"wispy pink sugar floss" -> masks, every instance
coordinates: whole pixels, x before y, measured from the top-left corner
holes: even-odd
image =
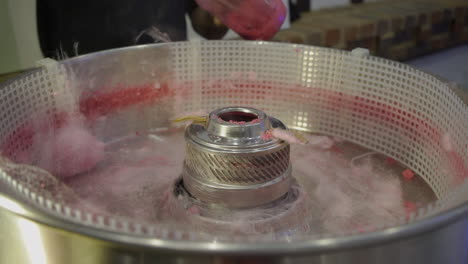
[[[261,136],[263,140],[268,141],[266,140],[271,140],[273,137],[271,132],[269,131],[266,132],[261,135]]]
[[[302,142],[296,137],[292,131],[282,129],[278,128],[275,128],[271,130],[272,137],[283,140],[289,143],[290,144],[301,144]]]
[[[454,148],[450,134],[446,133],[442,135],[441,142],[442,148],[447,152],[451,152],[455,150]]]
[[[338,234],[347,232],[349,228],[359,228],[370,227],[386,221],[397,219],[405,214],[403,203],[401,183],[396,175],[377,169],[371,161],[371,155],[363,158],[353,164],[333,152],[325,151],[312,145],[292,145],[292,157],[293,167],[298,179],[306,187],[314,191],[308,193],[311,197],[311,202],[318,206],[317,211],[323,221],[323,231]],[[309,142],[319,142],[323,140],[322,136],[309,136]]]
[[[249,124],[256,124],[261,122],[261,120],[257,118],[249,122]]]
[[[402,173],[402,177],[403,176],[405,180],[411,180],[413,179],[415,175],[413,171],[409,169],[405,169]]]
[[[311,136],[307,135],[306,137],[308,140],[308,144],[319,148],[322,149],[329,149],[333,146],[335,142],[330,137],[324,136]]]
[[[175,228],[203,232],[213,235],[231,235],[235,234],[270,235],[274,238],[275,232],[274,226],[287,226],[294,225],[313,234],[323,233],[340,234],[355,230],[365,230],[380,223],[397,219],[406,215],[398,174],[379,170],[372,160],[373,156],[364,156],[352,164],[349,159],[330,150],[333,140],[327,136],[305,135],[309,141],[309,145],[295,144],[291,145],[292,176],[297,180],[304,191],[303,199],[307,206],[297,207],[290,218],[278,218],[274,216],[285,211],[284,207],[263,209],[259,208],[242,212],[220,212],[222,218],[233,220],[227,223],[206,222],[203,218],[204,210],[194,204],[184,204],[182,200],[175,196],[172,188],[182,172],[184,156],[183,130],[160,132],[152,134],[147,131],[103,146],[101,142],[91,135],[81,123],[65,126],[56,132],[55,141],[47,141],[54,155],[44,156],[45,166],[53,172],[58,173],[67,178],[67,183],[82,200],[93,205],[96,211],[121,217],[132,218],[153,224],[169,224]],[[94,158],[87,160],[81,153],[89,154],[91,145],[98,146]],[[49,161],[62,158],[63,166],[58,168],[51,167]],[[260,224],[251,219],[260,218],[270,219]],[[75,160],[70,163],[69,154],[75,155]]]
[[[104,159],[104,143],[99,140],[89,132],[89,131],[83,124],[76,120],[70,120],[64,127],[60,128],[53,134],[47,134],[39,137],[34,144],[34,148],[40,151],[39,155],[38,166],[43,168],[55,175],[61,177],[68,177],[88,171],[93,168]]]
[[[243,121],[239,121],[229,120],[228,123],[232,124],[243,125],[247,124],[247,122]]]

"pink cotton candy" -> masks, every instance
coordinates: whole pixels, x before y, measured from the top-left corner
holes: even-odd
[[[374,202],[376,206],[383,208],[382,213],[389,213],[391,214],[401,212],[402,208],[401,204],[404,203],[402,199],[403,195],[402,189],[399,180],[396,178],[392,178],[388,177],[390,178],[378,180],[374,178],[373,195]]]
[[[72,123],[58,130],[55,135],[53,135],[44,142],[42,146],[38,146],[42,151],[38,166],[44,168],[54,175],[62,177],[68,177],[88,171],[96,166],[104,157],[104,143],[100,141],[86,130],[85,127],[77,123]]]
[[[406,180],[410,180],[414,178],[414,176],[415,176],[413,171],[409,169],[405,169],[402,173],[402,175]]]
[[[316,206],[311,211],[315,212],[323,220],[321,228],[326,232],[340,234],[358,229],[364,231],[383,222],[397,219],[405,214],[402,198],[403,192],[399,179],[389,171],[381,171],[378,165],[378,159],[374,157],[374,151],[356,156],[352,162],[333,152],[323,150],[313,146],[309,145],[292,145],[292,159],[295,177],[311,191],[312,206]],[[315,136],[310,136],[312,141]]]
[[[185,155],[183,129],[176,132],[161,131],[155,134],[142,133],[137,137],[130,137],[107,144],[105,161],[100,163],[98,168],[67,179],[67,184],[80,197],[97,208],[103,213],[140,221],[164,225],[169,224],[179,230],[188,230],[207,234],[211,236],[240,234],[245,235],[277,235],[284,230],[298,230],[307,227],[306,231],[300,231],[301,235],[330,234],[347,234],[353,230],[367,231],[381,223],[393,222],[405,216],[405,212],[399,175],[393,171],[381,170],[381,160],[371,155],[359,155],[353,165],[346,156],[323,150],[309,144],[296,144],[291,146],[292,176],[297,180],[303,193],[300,203],[236,211],[202,207],[197,201],[182,195],[174,195],[174,186],[181,174]]]
[[[330,149],[330,151],[340,154],[343,154],[344,152],[344,150],[335,145],[333,145]]]
[[[447,152],[453,152],[454,150],[454,148],[451,137],[448,133],[447,133],[442,136],[441,141],[442,148]]]
[[[289,143],[290,144],[302,144],[301,140],[296,137],[292,131],[282,129],[278,128],[275,128],[271,130],[271,135],[275,138],[283,140]]]
[[[266,132],[261,135],[261,136],[263,140],[267,141],[272,139],[273,137],[271,132],[269,131]]]
[[[393,158],[389,157],[388,156],[385,160],[385,163],[388,165],[394,165],[396,162]]]
[[[244,125],[248,122],[243,121],[239,121],[229,120],[229,123],[234,124],[240,125]]]
[[[329,149],[334,145],[334,141],[330,138],[326,136],[309,136],[307,137],[308,141],[308,144],[312,146],[316,147],[320,149]]]
[[[250,124],[248,125],[252,124],[256,124],[261,122],[261,120],[257,118],[249,122],[243,121],[239,121],[231,120],[227,121],[232,124],[243,125]],[[226,122],[220,118],[217,119],[221,122]]]
[[[194,215],[199,215],[200,213],[200,209],[196,206],[194,205],[187,209],[188,213]]]
[[[255,119],[249,122],[249,124],[256,124],[261,122],[261,120],[257,118],[258,119]]]
[[[416,206],[413,202],[407,201],[405,201],[404,204],[405,210],[407,215],[409,215],[416,210]]]

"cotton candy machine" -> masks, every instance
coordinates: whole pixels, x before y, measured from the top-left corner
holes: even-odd
[[[363,48],[349,52],[308,46],[250,41],[207,41],[160,44],[105,51],[62,61],[42,60],[38,68],[0,86],[0,147],[2,155],[0,161],[0,261],[7,263],[410,263],[468,263],[468,110],[456,86],[403,64],[371,56]]]

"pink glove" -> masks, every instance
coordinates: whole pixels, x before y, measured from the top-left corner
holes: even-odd
[[[200,7],[211,13],[227,26],[236,32],[245,39],[254,40],[269,40],[278,32],[286,17],[286,8],[281,0],[196,0]]]

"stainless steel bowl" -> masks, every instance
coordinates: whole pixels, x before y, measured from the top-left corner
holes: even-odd
[[[361,51],[347,52],[307,46],[258,42],[187,42],[131,47],[81,56],[58,63],[47,62],[44,67],[27,73],[0,87],[0,105],[2,122],[0,132],[3,155],[0,168],[0,261],[4,263],[276,263],[468,263],[468,190],[466,179],[453,186],[437,168],[442,163],[453,164],[455,174],[463,175],[468,164],[466,141],[468,122],[468,107],[449,89],[457,89],[434,77],[405,65],[369,56]],[[145,129],[168,127],[174,114],[206,108],[211,109],[237,104],[240,97],[246,105],[266,109],[290,128],[338,136],[393,157],[422,175],[437,195],[439,201],[397,223],[385,224],[379,229],[337,237],[325,236],[294,241],[275,241],[235,238],[218,241],[186,237],[176,231],[146,233],[133,230],[110,229],[106,223],[90,214],[77,216],[74,211],[62,206],[59,197],[40,198],[33,192],[34,182],[26,182],[20,175],[39,175],[37,168],[25,166],[16,167],[9,159],[18,158],[18,149],[29,151],[24,142],[6,143],[14,131],[25,125],[28,118],[38,112],[59,112],[77,100],[91,104],[103,104],[89,112],[81,103],[78,108],[90,118],[109,113],[104,129],[93,131],[102,138],[107,140]],[[369,107],[394,113],[389,120],[412,116],[419,122],[425,118],[453,136],[457,161],[444,152],[441,143],[429,146],[414,136],[434,135],[435,131],[417,131],[394,134],[412,125],[399,122],[383,125],[369,117]],[[160,89],[146,111],[138,112],[118,109],[111,113],[108,101],[88,100],[93,94],[124,90],[129,87],[145,87]],[[404,100],[393,108],[379,109],[385,102],[393,103],[395,98]],[[234,87],[222,84],[228,77],[236,80]],[[349,101],[348,98],[363,98],[363,102]],[[387,140],[391,134],[399,139]],[[414,155],[416,149],[425,154]],[[249,90],[257,91],[247,96]]]

